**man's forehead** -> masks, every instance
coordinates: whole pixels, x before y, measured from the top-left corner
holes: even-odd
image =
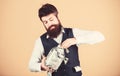
[[[44,21],[45,21],[50,19],[56,17],[54,13],[50,14],[46,16],[44,16],[41,18],[43,22]]]

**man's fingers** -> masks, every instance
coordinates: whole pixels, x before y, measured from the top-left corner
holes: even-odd
[[[67,48],[71,46],[71,41],[68,39],[66,39],[61,45],[62,47],[66,49]]]
[[[60,45],[64,48],[68,48],[72,45],[76,44],[77,43],[75,38],[69,38],[67,39]]]
[[[52,72],[51,73],[55,71],[54,69],[50,68],[49,68],[48,72]]]

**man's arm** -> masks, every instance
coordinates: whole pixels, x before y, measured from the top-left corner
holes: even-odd
[[[75,28],[73,30],[74,37],[76,38],[77,42],[77,44],[93,44],[98,43],[105,40],[105,39],[102,33],[98,32],[99,31],[94,31],[82,30]]]
[[[37,72],[41,71],[41,60],[42,62],[41,58],[43,54],[43,50],[44,50],[41,42],[40,38],[36,40],[32,54],[31,59],[30,57],[29,67],[30,71],[35,72]]]
[[[104,37],[100,32],[96,31],[92,31],[82,30],[75,28],[73,30],[74,38],[69,38],[64,41],[61,45],[61,47],[65,48],[69,48],[71,46],[77,44],[77,45],[82,44],[94,44],[102,41],[106,39]]]

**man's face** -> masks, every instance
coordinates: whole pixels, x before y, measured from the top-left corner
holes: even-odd
[[[60,34],[61,30],[61,25],[59,20],[53,12],[52,14],[50,14],[46,16],[44,16],[41,18],[42,22],[44,25],[46,29],[48,34],[51,38],[55,38]]]
[[[41,19],[47,30],[51,25],[56,25],[57,24],[58,26],[59,22],[58,19],[54,13],[48,15],[47,16],[43,16]],[[54,27],[53,27],[50,29],[54,29]]]

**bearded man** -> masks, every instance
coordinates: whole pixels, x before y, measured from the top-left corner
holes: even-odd
[[[50,4],[46,3],[48,4],[44,4],[40,9],[39,8],[38,15],[46,30],[47,31],[36,40],[32,55],[29,63],[29,67],[32,72],[49,71],[51,71],[52,75],[53,76],[82,76],[82,72],[80,64],[78,50],[78,46],[81,44],[94,44],[100,42],[104,40],[104,36],[99,32],[97,31],[93,31],[83,30],[76,28],[64,28],[61,23],[58,17],[58,11],[54,5]],[[60,45],[61,45],[61,47],[69,50],[69,52],[66,52],[65,50],[65,57],[69,58],[68,62],[65,64],[63,61],[62,63],[58,69],[59,70],[55,71],[47,66],[45,64],[46,57],[52,48],[57,46]]]

